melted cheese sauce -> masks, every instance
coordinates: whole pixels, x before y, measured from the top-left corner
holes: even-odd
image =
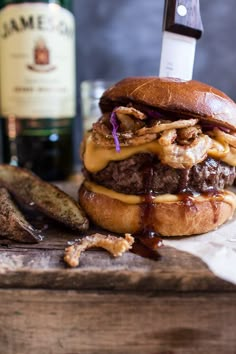
[[[84,157],[84,163],[87,170],[93,173],[101,170],[106,167],[109,161],[118,161],[126,159],[137,153],[153,153],[157,155],[160,153],[161,145],[157,141],[153,141],[142,145],[134,146],[121,147],[120,153],[113,148],[107,148],[101,147],[94,143],[92,139],[91,135],[89,135],[86,141]]]
[[[139,204],[145,202],[145,196],[131,195],[116,192],[107,188],[86,180],[83,185],[90,191],[95,193],[104,195],[110,198],[115,199],[128,204]],[[212,200],[216,200],[216,198],[222,198],[226,203],[230,204],[234,210],[236,207],[236,195],[232,192],[224,190],[218,193],[217,196],[200,194],[196,196],[194,196],[194,200],[199,202],[203,201]],[[182,202],[182,196],[171,194],[165,194],[152,197],[152,204],[161,203]]]
[[[236,148],[232,147],[231,146],[227,155],[225,157],[221,158],[222,161],[232,166],[236,166]]]
[[[99,146],[92,141],[91,133],[90,135],[89,133],[85,139],[85,149],[83,158],[86,169],[92,173],[96,173],[104,168],[108,165],[109,161],[118,161],[126,159],[137,153],[152,153],[158,156],[162,153],[162,147],[157,140],[141,145],[133,146],[122,147],[120,152],[116,152],[115,148],[107,148]],[[227,143],[218,141],[212,138],[213,142],[212,147],[209,149],[208,154],[209,156],[223,161],[232,166],[236,166],[236,149],[229,146]]]

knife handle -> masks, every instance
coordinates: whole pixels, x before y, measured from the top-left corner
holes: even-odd
[[[200,12],[200,7],[199,0],[165,0],[165,4],[163,24],[163,30],[191,37],[198,39],[200,38],[203,31],[203,27]]]

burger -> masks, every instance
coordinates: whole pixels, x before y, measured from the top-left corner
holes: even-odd
[[[172,78],[148,77],[130,77],[120,81],[105,91],[100,100],[101,116],[84,138],[81,156],[83,164],[84,181],[79,191],[79,200],[86,213],[95,224],[107,230],[118,233],[128,233],[137,234],[154,233],[165,236],[181,236],[205,233],[217,228],[232,217],[236,206],[236,197],[229,187],[233,185],[236,175],[236,104],[224,93],[206,84],[196,81],[184,81]]]

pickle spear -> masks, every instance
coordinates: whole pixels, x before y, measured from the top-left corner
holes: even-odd
[[[4,188],[0,188],[0,235],[9,239],[14,240],[20,242],[29,243],[33,243],[38,242],[42,240],[42,236],[41,236],[39,231],[35,229],[29,224],[20,211],[13,201],[8,191]]]
[[[31,172],[25,169],[13,166],[2,164],[0,167],[0,186],[4,187],[20,202],[26,206],[33,207],[49,217],[64,224],[65,225],[74,230],[84,231],[88,229],[89,222],[79,204],[68,195],[55,186],[42,180]]]

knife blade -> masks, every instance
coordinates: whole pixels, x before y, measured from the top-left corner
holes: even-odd
[[[203,28],[200,11],[200,5],[199,0],[165,0],[163,23],[163,29],[162,44],[159,77],[174,77],[186,80],[191,80],[193,71],[195,52],[197,39],[201,37],[203,30]]]

